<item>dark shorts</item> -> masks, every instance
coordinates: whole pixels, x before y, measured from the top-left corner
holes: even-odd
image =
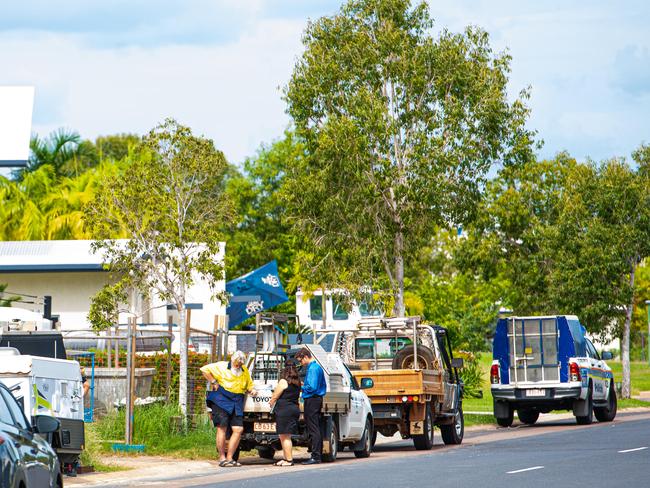
[[[243,427],[243,416],[236,415],[234,409],[232,413],[229,413],[216,405],[212,404],[212,420],[215,427]]]

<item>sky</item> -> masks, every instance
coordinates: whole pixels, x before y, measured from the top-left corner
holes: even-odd
[[[41,137],[62,126],[79,132],[83,138],[126,132],[143,134],[167,117],[173,117],[199,134],[211,138],[232,163],[239,164],[257,151],[260,145],[278,139],[290,123],[281,93],[302,50],[301,35],[309,20],[336,13],[342,1],[326,0],[23,0],[0,2],[0,85],[34,85],[36,92],[32,128]],[[482,27],[490,34],[491,44],[497,52],[507,51],[513,56],[509,92],[512,99],[527,86],[531,90],[529,127],[544,141],[539,157],[551,157],[563,149],[580,160],[627,156],[643,142],[650,142],[650,31],[650,1],[467,0],[430,0],[431,13],[438,30],[446,28],[457,33],[469,24]]]

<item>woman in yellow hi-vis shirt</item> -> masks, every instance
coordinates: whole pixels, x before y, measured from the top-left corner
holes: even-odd
[[[233,459],[233,455],[237,450],[243,430],[243,406],[245,394],[257,395],[249,372],[244,364],[245,356],[243,352],[237,350],[231,357],[229,362],[223,361],[206,365],[201,368],[201,372],[210,383],[212,389],[207,393],[206,403],[212,410],[213,423],[217,429],[216,438],[216,444],[220,458],[219,465],[223,467],[241,467],[240,463]],[[228,427],[232,429],[226,456],[226,439]]]

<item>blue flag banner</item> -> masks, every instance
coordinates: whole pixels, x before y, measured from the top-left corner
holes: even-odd
[[[289,300],[280,282],[276,259],[263,266],[240,277],[226,283],[226,292],[231,296],[226,311],[229,318],[228,324],[230,329],[259,312],[266,310]]]

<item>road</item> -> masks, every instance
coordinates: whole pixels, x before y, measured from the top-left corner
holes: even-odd
[[[393,487],[475,487],[560,488],[574,482],[576,486],[639,487],[650,486],[650,413],[646,412],[620,413],[615,422],[576,427],[574,419],[546,420],[537,425],[511,429],[492,429],[469,432],[462,446],[454,447],[436,445],[431,452],[413,451],[410,441],[387,442],[379,446],[368,460],[358,460],[350,453],[344,452],[336,463],[310,467],[277,468],[260,464],[258,459],[246,460],[247,467],[239,468],[219,468],[187,476],[159,476],[139,481],[131,479],[128,486],[206,487],[256,487],[262,485],[266,488],[294,486],[311,488],[352,487],[358,488]],[[106,482],[86,486],[125,486]]]

